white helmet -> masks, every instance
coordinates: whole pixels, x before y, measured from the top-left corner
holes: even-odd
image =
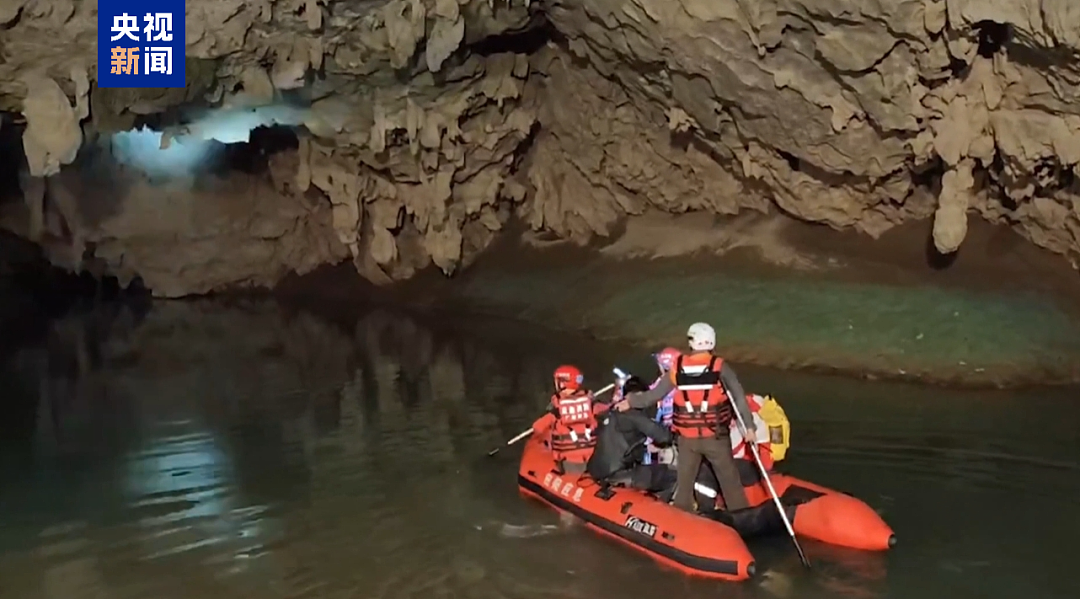
[[[699,322],[691,325],[688,330],[687,334],[690,348],[696,351],[709,351],[715,349],[716,341],[715,330],[707,323]]]

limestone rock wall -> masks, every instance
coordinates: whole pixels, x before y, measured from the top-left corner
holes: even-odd
[[[188,88],[184,90],[95,89],[88,81],[95,75],[93,60],[78,62],[70,57],[94,57],[94,2],[27,0],[0,12],[5,60],[0,61],[0,109],[22,112],[27,163],[22,183],[27,208],[20,214],[5,214],[4,225],[48,246],[54,261],[74,269],[86,268],[89,251],[98,267],[127,279],[139,273],[157,295],[176,296],[236,286],[271,285],[292,269],[303,272],[319,264],[351,257],[362,274],[377,283],[403,278],[432,262],[449,272],[484,248],[508,217],[493,208],[500,198],[521,201],[525,189],[506,180],[518,161],[515,153],[532,131],[539,94],[527,91],[528,56],[510,53],[470,55],[459,47],[530,24],[528,1],[390,0],[382,2],[210,1],[188,3]],[[137,118],[187,103],[204,102],[227,107],[268,105],[293,90],[311,103],[300,151],[273,156],[270,182],[239,176],[193,192],[189,181],[167,190],[116,172],[110,184],[123,180],[116,198],[91,191],[73,163],[86,137],[130,128]],[[55,48],[60,30],[73,35],[61,53]]]
[[[904,221],[933,217],[936,248],[947,254],[962,245],[970,214],[1013,225],[1035,243],[1080,262],[1080,14],[1069,0],[877,0],[855,4],[833,0],[381,0],[362,2],[299,0],[193,0],[188,3],[188,88],[181,90],[105,90],[94,88],[94,1],[17,0],[0,11],[0,109],[22,113],[28,166],[24,186],[31,219],[44,220],[39,190],[68,184],[45,182],[73,162],[86,137],[130,127],[137,117],[178,105],[261,106],[292,92],[311,102],[299,151],[274,156],[271,193],[251,193],[246,201],[253,211],[297,216],[293,246],[258,267],[260,251],[232,251],[268,240],[252,218],[224,227],[225,209],[198,222],[172,219],[173,238],[217,248],[174,254],[169,269],[148,236],[167,233],[135,216],[97,222],[77,220],[68,253],[77,266],[89,247],[113,270],[158,272],[162,293],[174,295],[234,285],[270,284],[288,270],[349,257],[363,276],[380,284],[407,277],[431,263],[449,273],[470,262],[515,213],[531,226],[576,241],[612,234],[620,220],[651,208],[669,212],[770,210],[875,236]],[[560,37],[539,50],[479,49],[470,44],[527,28],[546,17]]]
[[[529,86],[530,62],[525,54],[501,53],[483,57],[475,55],[446,72],[446,81],[437,86],[430,72],[419,75],[403,88],[369,88],[359,99],[354,95],[331,95],[313,105],[314,116],[308,126],[316,135],[301,140],[294,183],[301,192],[313,188],[322,191],[333,205],[333,226],[339,241],[347,247],[360,273],[377,284],[407,277],[432,262],[448,274],[483,250],[507,220],[509,205],[524,198],[524,189],[513,177],[518,164],[517,155],[535,125],[541,90]]]
[[[4,225],[37,242],[53,264],[72,271],[87,270],[97,275],[112,274],[125,286],[138,275],[158,297],[180,297],[230,288],[269,287],[291,272],[305,273],[325,263],[340,262],[348,253],[332,234],[330,206],[274,188],[266,179],[238,172],[225,177],[209,177],[194,185],[189,179],[153,184],[138,173],[69,168],[43,182],[33,208],[40,212],[33,219],[9,209],[2,214]],[[28,221],[38,221],[37,229],[21,229]]]
[[[600,84],[599,96],[611,100],[607,114],[622,122],[625,99],[658,130],[665,119],[672,132],[691,132],[694,143],[717,159],[728,175],[710,175],[714,187],[699,185],[704,196],[722,192],[715,186],[725,186],[729,199],[698,199],[702,203],[733,202],[754,208],[767,201],[800,218],[877,235],[903,220],[935,215],[934,242],[941,253],[955,252],[964,237],[969,212],[1014,224],[1031,240],[1080,264],[1080,187],[1075,178],[1080,152],[1080,14],[1069,0],[884,0],[855,4],[833,0],[554,0],[547,4],[550,18],[567,39],[570,51],[608,79]],[[580,159],[577,164],[621,187],[626,177],[602,172],[612,170],[607,160],[592,168]],[[697,162],[693,151],[676,159],[681,164]],[[671,153],[658,152],[657,163],[671,162]],[[680,202],[667,203],[652,194],[651,199],[679,210]]]

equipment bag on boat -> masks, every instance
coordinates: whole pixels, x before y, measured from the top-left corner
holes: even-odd
[[[790,435],[791,431],[790,422],[783,409],[774,397],[767,395],[759,413],[768,428],[771,454],[775,463],[783,460],[790,445]]]

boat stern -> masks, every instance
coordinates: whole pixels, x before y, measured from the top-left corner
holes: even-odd
[[[856,549],[872,551],[885,551],[896,545],[896,536],[890,526],[866,503],[854,497],[832,491],[797,507],[793,526],[797,534],[835,545]]]

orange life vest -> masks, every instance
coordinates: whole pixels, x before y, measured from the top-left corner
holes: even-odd
[[[756,444],[758,448],[758,453],[766,470],[771,470],[774,465],[771,447],[771,439],[769,433],[769,427],[760,413],[765,401],[765,397],[753,394],[747,394],[747,401],[750,407],[757,433]],[[738,426],[737,420],[730,423],[730,434],[733,456],[737,459],[753,460],[752,455],[746,451],[745,438]]]
[[[566,395],[556,395],[552,397],[552,405],[556,414],[556,420],[553,426],[551,436],[551,449],[557,462],[567,461],[584,464],[588,461],[596,444],[594,433],[597,427],[594,411],[592,394],[584,390],[579,390]]]
[[[718,431],[726,429],[733,418],[732,407],[721,384],[720,373],[723,363],[723,359],[706,352],[701,352],[679,357],[670,373],[676,389],[673,400],[672,431],[684,437],[694,438],[715,437]]]

